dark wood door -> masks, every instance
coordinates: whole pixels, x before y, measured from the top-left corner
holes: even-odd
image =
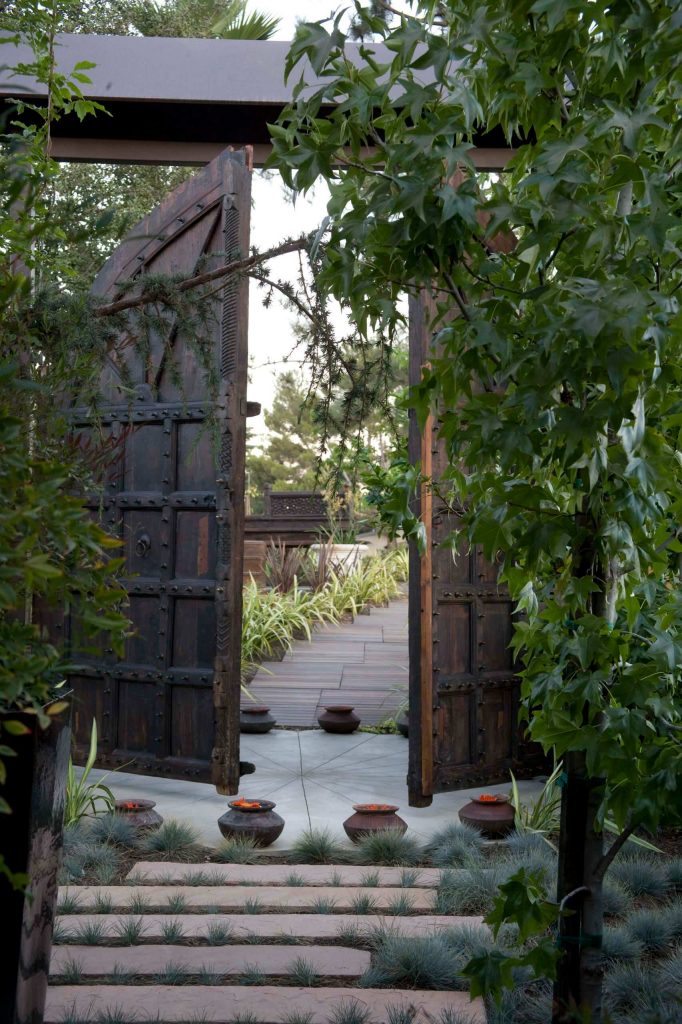
[[[420,556],[415,545],[411,546],[409,605],[410,705],[409,797],[411,806],[427,806],[435,793],[509,780],[509,770],[522,777],[537,773],[545,765],[539,747],[526,742],[519,721],[519,683],[509,645],[512,637],[513,606],[506,589],[497,582],[498,567],[484,559],[480,550],[461,544],[456,555],[442,542],[457,529],[457,516],[438,495],[438,487],[423,485],[416,508],[426,529],[426,553]],[[430,417],[423,433],[411,414],[409,445],[411,462],[421,465],[423,476],[437,485],[447,465],[446,449],[439,435],[437,416]],[[432,351],[429,323],[431,304],[427,296],[410,301],[410,383],[417,383]]]
[[[83,654],[84,670],[71,681],[75,690],[73,722],[78,753],[86,752],[93,716],[100,727],[99,764],[135,772],[213,781],[221,793],[238,791],[241,610],[247,357],[247,280],[232,278],[208,300],[208,315],[199,329],[210,359],[203,366],[187,326],[171,319],[152,337],[144,359],[129,342],[129,328],[123,329],[102,374],[96,426],[85,408],[74,410],[75,431],[113,442],[114,458],[108,471],[104,496],[93,495],[91,509],[122,542],[132,630],[122,661],[106,648]],[[97,295],[119,300],[153,273],[192,276],[249,252],[250,174],[242,154],[226,152],[164,199],[131,233],[101,270],[92,289]]]

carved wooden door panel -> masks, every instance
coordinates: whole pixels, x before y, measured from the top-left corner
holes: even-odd
[[[509,645],[512,637],[513,605],[505,588],[497,583],[498,567],[483,558],[481,551],[461,545],[456,555],[442,543],[457,527],[457,517],[430,487],[423,486],[416,505],[426,529],[427,547],[423,556],[411,545],[409,604],[410,702],[409,798],[411,806],[427,806],[435,793],[509,780],[510,768],[517,777],[536,773],[545,765],[539,747],[525,741],[518,721],[519,686]],[[437,483],[448,464],[444,445],[438,436],[438,421],[431,416],[422,433],[411,413],[409,445],[411,462],[421,465],[423,476]],[[410,305],[410,383],[418,383],[431,348],[428,302],[414,299]]]
[[[147,357],[141,360],[124,329],[101,378],[98,422],[94,427],[87,409],[74,410],[75,430],[112,439],[117,454],[108,471],[104,497],[93,495],[91,509],[121,541],[133,629],[121,661],[107,648],[84,654],[85,669],[73,679],[75,739],[81,755],[87,748],[93,716],[99,724],[99,765],[164,776],[213,781],[221,792],[234,793],[238,788],[242,554],[247,355],[247,281],[233,277],[208,300],[209,315],[200,329],[210,359],[203,367],[186,327],[169,319],[161,336],[152,335]],[[155,273],[192,276],[249,252],[250,176],[242,154],[224,153],[167,197],[128,237],[103,267],[93,287],[94,294],[116,300],[138,288],[144,276]]]

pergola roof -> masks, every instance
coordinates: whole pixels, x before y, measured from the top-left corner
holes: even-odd
[[[57,159],[203,164],[227,146],[253,145],[256,164],[263,162],[269,150],[268,122],[273,122],[289,101],[301,71],[297,70],[288,84],[284,85],[284,65],[290,42],[60,34],[57,38],[56,52],[59,71],[67,73],[81,60],[93,61],[96,66],[87,72],[93,83],[83,89],[86,96],[104,103],[111,116],[87,117],[82,123],[74,116],[65,117],[53,127],[53,153]],[[33,59],[29,46],[5,44],[1,50],[6,63],[0,69],[0,99],[45,95],[45,87],[25,77],[10,76],[7,67]],[[477,162],[483,167],[496,168],[502,166],[510,154],[503,141],[486,135],[481,139]],[[360,63],[359,44],[348,44],[348,52]],[[382,46],[375,46],[379,59],[393,56]],[[316,81],[311,71],[305,78]]]

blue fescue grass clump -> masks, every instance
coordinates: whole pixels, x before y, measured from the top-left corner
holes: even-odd
[[[682,949],[677,949],[673,954],[659,961],[656,970],[656,978],[658,985],[658,989],[667,1001],[682,1000]]]
[[[663,898],[668,892],[670,888],[667,866],[664,860],[653,856],[628,854],[616,857],[609,869],[608,876],[622,885],[635,897],[647,896],[658,899]]]
[[[517,857],[531,857],[535,855],[549,857],[556,857],[556,852],[546,839],[540,834],[532,832],[518,832],[514,831],[505,838],[503,849],[510,855]]]
[[[661,911],[665,917],[667,925],[674,940],[682,939],[682,901],[676,900],[666,905]]]
[[[628,916],[624,926],[628,934],[635,940],[641,943],[646,951],[652,953],[659,953],[665,950],[672,944],[673,938],[670,915],[666,915],[664,908],[659,907],[647,907],[635,911]]]
[[[642,943],[631,935],[625,925],[611,926],[606,925],[604,929],[602,943],[602,953],[605,961],[630,961],[638,959],[643,954],[644,948]]]
[[[121,850],[108,843],[99,843],[93,840],[84,829],[72,827],[65,829],[63,860],[59,878],[60,884],[95,882],[99,884],[110,884],[116,877],[120,868],[122,856]]]
[[[506,868],[499,864],[492,864],[487,867],[474,867],[464,870],[444,870],[436,891],[434,908],[436,913],[446,915],[464,915],[485,914],[491,910],[498,891],[499,885],[510,876]]]
[[[344,848],[332,835],[328,829],[311,829],[302,833],[293,844],[290,859],[292,863],[305,864],[318,864],[343,863],[348,859],[347,852]]]
[[[640,963],[625,963],[615,966],[606,973],[604,983],[604,993],[606,1005],[609,1011],[619,1013],[630,1011],[636,1007],[650,1009],[658,996],[656,972],[644,966]]]
[[[671,889],[682,891],[682,857],[674,857],[667,861],[665,865],[666,869],[668,883]]]
[[[491,1000],[486,1007],[488,1024],[546,1024],[551,1018],[552,988],[551,983],[544,981],[523,985],[518,985],[511,989],[503,992],[499,1006]]]
[[[199,835],[196,829],[188,823],[178,821],[174,819],[168,819],[157,829],[148,833],[145,837],[140,840],[140,847],[143,852],[153,855],[160,860],[191,862],[203,859],[203,852],[198,844]]]
[[[485,841],[480,832],[476,829],[463,823],[453,823],[433,834],[425,849],[434,865],[444,867],[464,867],[481,862],[485,845]]]
[[[230,864],[244,864],[249,865],[258,863],[259,859],[258,848],[254,840],[248,837],[236,837],[223,840],[217,849],[213,851],[212,858],[215,862]]]
[[[98,842],[130,849],[136,847],[139,841],[139,835],[135,825],[121,815],[113,814],[103,814],[95,817],[89,826],[89,835]]]
[[[424,851],[417,841],[411,837],[392,830],[384,830],[365,835],[357,842],[353,858],[358,863],[370,865],[395,866],[411,867],[421,862],[424,857]]]
[[[623,917],[632,906],[632,896],[620,883],[613,879],[607,877],[604,881],[602,892],[604,914],[608,916]]]
[[[388,936],[375,952],[372,965],[360,979],[360,986],[369,988],[403,986],[419,989],[436,990],[462,990],[468,988],[468,981],[459,973],[466,960],[455,955],[445,936],[438,934],[431,936],[410,936],[398,935]]]

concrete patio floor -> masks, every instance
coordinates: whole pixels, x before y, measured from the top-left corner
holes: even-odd
[[[408,808],[406,783],[408,743],[402,736],[356,733],[348,736],[327,734],[321,730],[275,730],[264,736],[242,735],[241,740],[241,758],[256,763],[256,773],[243,778],[239,795],[248,798],[273,799],[286,824],[282,837],[270,848],[273,853],[287,850],[301,833],[310,828],[328,828],[336,837],[345,839],[341,823],[352,813],[352,804],[362,802],[396,803],[414,838],[423,839],[457,818],[457,811],[481,788],[437,795],[429,808]],[[211,784],[149,777],[114,771],[108,774],[107,783],[119,799],[148,798],[156,801],[158,810],[165,818],[174,817],[194,824],[206,845],[217,845],[221,839],[216,820],[227,808],[228,798],[218,795]],[[519,783],[522,797],[532,797],[540,791],[543,782],[532,780]],[[509,792],[509,783],[484,788],[491,792]],[[102,777],[106,772],[92,771],[91,779]]]

